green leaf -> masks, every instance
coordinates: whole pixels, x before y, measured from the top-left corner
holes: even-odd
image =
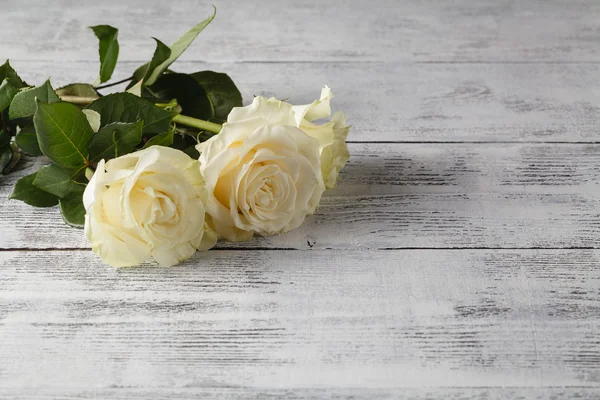
[[[5,111],[0,111],[0,129],[4,129],[9,135],[14,136],[17,131],[17,127],[22,124],[24,126],[26,121],[22,121],[14,120],[16,121],[11,121],[8,116],[8,109],[3,110]]]
[[[181,150],[195,159],[199,159],[199,154],[195,148],[198,143],[193,135],[186,134],[184,135],[176,134],[173,143],[170,147]]]
[[[172,113],[177,113],[177,114],[181,113],[181,108],[178,103],[177,99],[171,99],[169,102],[165,103],[157,103],[156,105],[161,108]]]
[[[31,206],[40,207],[51,207],[58,204],[58,198],[55,196],[40,189],[33,185],[33,181],[35,180],[37,173],[28,175],[18,180],[15,185],[12,193],[9,197],[9,199],[15,199],[20,200]]]
[[[8,110],[9,105],[15,95],[14,89],[19,89],[28,85],[20,78],[16,72],[10,65],[8,59],[4,64],[0,66],[0,121],[3,121],[3,128],[8,131],[9,134],[14,134],[17,125],[14,121],[9,121]],[[4,81],[8,81],[8,85],[2,85]]]
[[[81,184],[73,184],[69,193],[63,198],[59,200],[61,213],[64,221],[69,225],[78,228],[83,228],[85,224],[85,217],[86,211],[83,202],[83,193],[85,189],[85,185]]]
[[[175,98],[182,109],[182,114],[192,117],[203,119],[211,119],[213,116],[213,109],[210,101],[203,87],[193,78],[189,74],[169,73],[161,76],[154,85],[149,88],[156,97],[161,101],[167,102]]]
[[[8,108],[13,99],[18,92],[18,89],[10,83],[9,79],[4,79],[0,85],[0,112],[1,112]]]
[[[10,140],[11,138],[9,134],[2,130],[0,130],[0,147],[4,147],[5,146],[10,145]]]
[[[102,159],[108,160],[132,152],[141,141],[142,135],[143,121],[140,120],[135,123],[122,123],[118,122],[109,124],[100,129],[93,137],[89,147],[89,154],[92,162],[98,161]]]
[[[83,109],[82,111],[86,117],[87,120],[90,125],[90,126],[94,132],[98,132],[100,128],[101,124],[101,117],[99,113],[93,110],[87,109]]]
[[[167,60],[171,54],[171,49],[161,41],[155,38],[153,38],[156,42],[157,46],[151,61],[150,62],[143,79],[144,83],[142,84],[146,85],[147,81],[154,70]]]
[[[138,97],[142,97],[142,94],[143,80],[139,80],[138,82],[135,82],[132,86],[127,88],[126,91],[126,92],[134,95]]]
[[[63,198],[70,191],[71,187],[74,183],[72,180],[72,173],[55,164],[50,164],[52,165],[45,166],[39,169],[33,182],[33,185],[44,191],[52,194],[60,198]]]
[[[33,88],[21,91],[13,98],[9,111],[9,117],[11,120],[19,118],[29,117],[34,115],[37,108],[36,99],[50,104],[58,102],[60,100],[54,91],[48,79],[43,85]]]
[[[55,90],[56,94],[60,97],[61,96],[74,96],[83,97],[94,98],[96,99],[100,97],[97,92],[92,85],[83,83],[75,83],[60,88]]]
[[[26,153],[35,156],[39,156],[43,155],[39,147],[35,130],[34,126],[27,126],[22,128],[19,132],[15,137],[15,142],[18,147],[19,148]]]
[[[147,71],[150,75],[146,78],[146,85],[152,85],[171,64],[178,59],[181,55],[189,46],[198,35],[214,18],[216,14],[216,8],[214,8],[212,15],[192,28],[170,46],[171,54],[166,60],[156,67]],[[144,66],[140,67],[136,73],[140,74],[140,70],[144,71],[144,75],[147,75],[146,70],[146,63]]]
[[[8,59],[4,64],[0,66],[0,82],[5,81],[3,80],[8,79],[9,83],[16,88],[20,88],[28,86],[18,75],[14,69],[10,65]]]
[[[37,110],[34,117],[34,124],[40,149],[43,153],[58,165],[68,169],[79,169],[88,163],[88,146],[94,133],[82,111],[72,104],[63,102],[48,104],[38,101]]]
[[[11,146],[0,147],[0,175],[1,175],[5,174],[4,169],[8,167],[10,164],[13,158],[13,152]]]
[[[242,97],[240,92],[233,81],[227,74],[210,71],[201,71],[190,75],[200,84],[205,91],[210,101],[214,118],[225,122],[233,107],[242,107]]]
[[[116,65],[119,53],[118,34],[118,29],[115,28],[108,25],[99,25],[90,27],[99,40],[100,72],[97,82],[102,83],[108,81],[111,77]]]
[[[17,164],[21,157],[21,153],[20,153],[18,148],[14,142],[10,145],[11,149],[12,155],[9,163],[5,165],[1,172],[3,173],[1,174],[8,174]]]
[[[175,129],[171,129],[170,131],[155,136],[150,139],[143,147],[145,149],[155,145],[160,146],[168,147],[172,145],[174,140],[174,135]]]
[[[192,145],[182,150],[185,153],[189,156],[194,159],[198,159],[200,156],[200,154],[196,148],[196,145]]]
[[[4,169],[10,164],[13,157],[13,150],[10,141],[11,139],[9,134],[2,130],[0,130],[0,174],[2,174]]]
[[[143,133],[150,135],[163,133],[169,131],[171,124],[171,113],[156,107],[153,102],[129,93],[117,93],[108,95],[97,100],[88,106],[88,109],[96,111],[101,115],[101,127],[110,123],[117,122],[133,123],[143,119],[144,122]]]
[[[208,140],[212,137],[216,135],[217,135],[217,133],[206,131],[202,131],[196,136],[197,142],[198,143],[202,143]]]

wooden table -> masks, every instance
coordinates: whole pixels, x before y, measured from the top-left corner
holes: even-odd
[[[414,398],[421,399],[600,398],[600,188],[600,3],[595,0],[313,1],[281,0],[265,2],[219,1],[217,18],[173,69],[186,72],[209,69],[228,72],[239,85],[247,104],[254,94],[273,95],[300,104],[314,100],[325,83],[336,92],[334,108],[346,112],[353,127],[349,138],[352,157],[337,188],[327,193],[318,212],[295,232],[242,244],[223,243],[177,267],[163,270],[154,266],[117,270],[105,266],[91,252],[81,231],[64,226],[57,209],[34,209],[7,198],[16,179],[35,170],[45,160],[27,158],[12,175],[0,178],[0,399],[47,399],[348,398],[357,399]],[[93,82],[98,70],[96,39],[86,26],[108,23],[120,28],[121,56],[114,79],[123,78],[153,54],[153,35],[168,43],[210,13],[209,1],[1,1],[0,49],[27,81],[39,84],[50,75],[55,86],[75,81]]]

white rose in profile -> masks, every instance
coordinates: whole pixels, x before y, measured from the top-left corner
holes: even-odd
[[[321,124],[314,123],[314,121],[330,117],[331,115],[330,101],[333,97],[331,90],[326,86],[322,90],[320,99],[308,105],[298,106],[293,106],[296,118],[297,126],[310,136],[320,141],[321,166],[324,182],[327,188],[332,188],[336,186],[339,173],[347,162],[350,156],[346,143],[346,140],[349,132],[350,126],[346,125],[346,118],[342,112],[336,112],[330,120]]]
[[[209,195],[207,212],[209,224],[219,236],[232,241],[249,240],[255,232],[263,236],[286,232],[301,225],[307,215],[314,213],[325,187],[322,180],[319,150],[319,142],[296,127],[295,115],[290,105],[284,102],[256,97],[251,106],[234,109],[230,115],[232,119],[225,123],[220,133],[197,147],[201,154],[200,158],[201,168]]]
[[[346,123],[346,118],[342,112],[336,112],[330,120],[320,124],[315,123],[316,120],[324,119],[331,116],[330,102],[333,97],[331,90],[326,85],[322,90],[320,100],[315,100],[312,104],[291,107],[294,114],[294,120],[293,125],[299,128],[308,135],[318,140],[319,145],[322,176],[326,187],[331,188],[336,186],[340,170],[344,167],[350,157],[346,143],[350,127]],[[272,119],[278,115],[274,113],[267,114],[262,111],[269,105],[273,107],[280,104],[286,104],[274,98],[266,100],[261,98],[260,102],[256,100],[250,105],[245,107],[234,108],[228,117],[228,122],[234,122],[259,116],[266,119],[273,124],[278,122]]]
[[[85,236],[90,241],[93,251],[101,257],[104,262],[115,267],[134,266],[152,257],[162,266],[172,266],[190,257],[197,250],[206,250],[216,243],[216,235],[205,227],[205,212],[207,196],[198,162],[179,150],[158,146],[154,146],[104,162],[100,161],[95,172],[84,193],[83,201],[86,210],[85,223]]]

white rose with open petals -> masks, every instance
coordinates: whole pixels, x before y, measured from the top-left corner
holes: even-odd
[[[225,123],[220,133],[197,147],[201,154],[200,158],[201,168],[209,195],[207,220],[220,237],[233,241],[249,240],[255,232],[263,236],[286,232],[301,225],[307,215],[314,213],[325,187],[322,180],[319,150],[319,142],[295,126],[295,115],[290,104],[268,100],[257,96],[251,106],[252,112],[247,118],[240,118],[233,122]],[[235,108],[232,113],[249,108]]]
[[[298,106],[293,106],[297,122],[297,126],[310,136],[319,139],[321,155],[321,166],[324,182],[327,188],[333,188],[337,183],[339,173],[347,162],[350,156],[347,146],[346,141],[349,132],[350,126],[346,125],[346,118],[342,112],[336,112],[329,121],[322,124],[313,123],[314,121],[330,117],[331,115],[330,100],[334,97],[330,89],[326,87],[322,89],[321,98],[308,105]]]
[[[320,100],[315,100],[312,104],[291,107],[294,114],[292,123],[310,136],[318,140],[320,152],[321,170],[325,186],[332,189],[337,183],[339,172],[346,164],[350,156],[347,148],[346,141],[349,132],[350,126],[346,125],[346,118],[342,112],[336,112],[330,120],[319,124],[314,122],[331,116],[330,102],[333,97],[331,90],[327,86],[322,89]],[[255,117],[259,115],[272,123],[277,123],[272,118],[278,118],[278,113],[271,113],[267,114],[263,112],[267,104],[272,107],[282,104],[286,104],[274,98],[267,99],[257,97],[250,106],[234,108],[228,117],[228,122],[234,122]]]
[[[101,161],[84,193],[85,219],[85,234],[92,246],[93,251],[101,257],[104,262],[115,267],[134,266],[152,257],[162,266],[172,266],[190,257],[197,249],[204,250],[214,246],[217,236],[205,227],[205,212],[207,196],[198,162],[179,150],[158,146],[153,146],[106,162]]]

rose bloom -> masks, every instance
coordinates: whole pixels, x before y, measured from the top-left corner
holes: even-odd
[[[190,257],[197,249],[204,250],[214,246],[217,236],[205,227],[205,214],[207,195],[198,162],[179,150],[158,146],[153,146],[106,162],[100,161],[95,172],[84,193],[83,201],[86,210],[85,223],[85,236],[90,241],[93,251],[101,257],[104,262],[115,267],[134,266],[152,257],[162,266],[172,266]]]
[[[319,140],[309,136],[296,126],[295,116],[291,105],[272,99],[268,100],[257,96],[249,107],[234,108],[219,134],[199,145],[201,169],[209,195],[207,211],[209,224],[219,236],[232,241],[249,240],[255,232],[263,236],[286,232],[301,225],[307,215],[314,213],[325,188],[321,171]]]
[[[322,175],[326,188],[332,188],[336,186],[339,173],[349,159],[349,154],[346,142],[350,127],[346,123],[346,118],[342,112],[336,112],[330,120],[320,124],[314,122],[331,116],[330,102],[333,97],[331,90],[326,86],[322,90],[320,99],[308,105],[291,106],[294,121],[292,125],[299,128],[308,135],[318,140]],[[234,108],[228,117],[228,122],[236,122],[251,118],[260,117],[264,118],[271,123],[279,123],[276,119],[278,114],[271,114],[265,111],[272,107],[279,107],[284,103],[286,109],[290,107],[288,104],[273,98],[267,100],[263,98],[256,98],[250,106]]]
[[[334,97],[329,87],[322,88],[321,98],[308,105],[294,106],[292,108],[295,114],[297,126],[310,136],[315,138],[319,141],[320,147],[321,168],[323,176],[324,182],[327,188],[332,188],[336,186],[339,173],[348,161],[350,155],[346,144],[346,140],[349,132],[350,126],[346,125],[346,120],[343,112],[336,112],[330,120],[322,124],[318,124],[313,121],[327,118],[331,115],[330,100]]]

